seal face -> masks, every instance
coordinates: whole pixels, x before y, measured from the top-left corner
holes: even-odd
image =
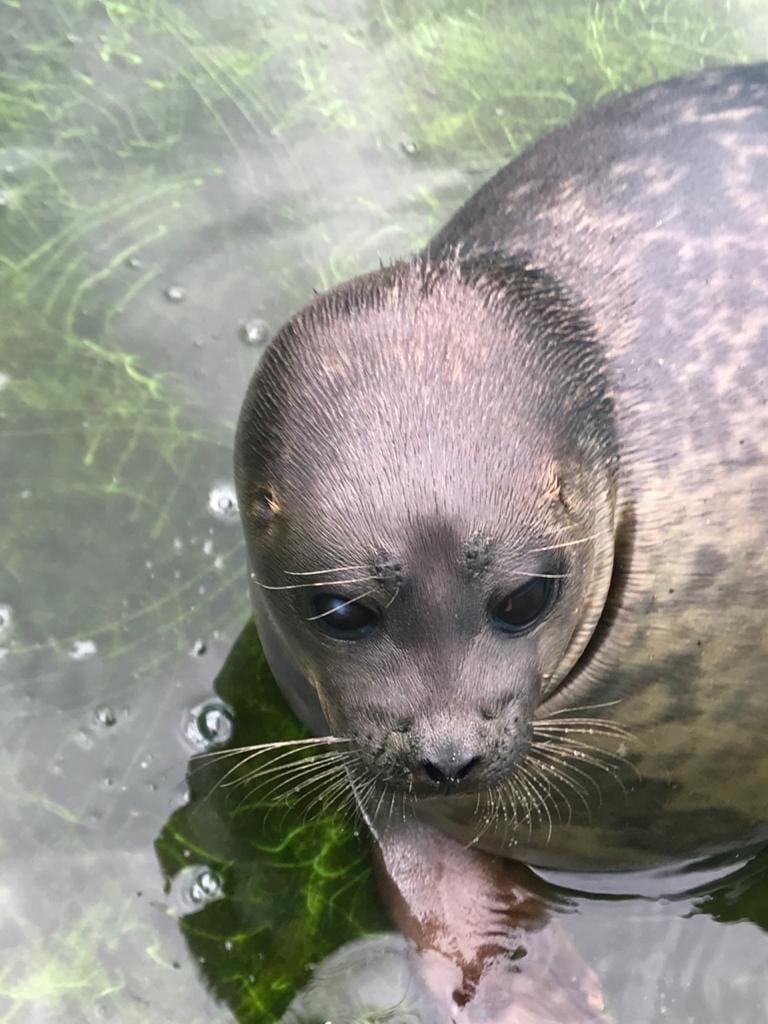
[[[236,478],[248,548],[254,609],[266,655],[289,702],[310,729],[354,740],[361,787],[388,794],[464,840],[543,864],[618,867],[720,849],[767,835],[768,707],[763,684],[768,647],[768,147],[768,70],[763,66],[710,72],[656,86],[597,109],[540,141],[482,188],[417,258],[356,279],[315,300],[277,333],[254,376],[241,411],[236,446]]]
[[[290,647],[292,659],[315,691],[326,722],[336,735],[357,737],[364,769],[393,790],[428,796],[455,786],[475,793],[506,780],[529,747],[534,708],[556,689],[584,649],[602,610],[612,569],[616,450],[611,398],[589,321],[543,273],[504,260],[446,261],[416,260],[341,288],[313,304],[278,337],[263,363],[247,400],[238,449],[249,454],[237,469],[253,566],[256,612]],[[265,521],[263,494],[269,493],[276,512]]]

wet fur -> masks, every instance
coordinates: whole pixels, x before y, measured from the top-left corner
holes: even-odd
[[[444,836],[544,866],[594,869],[640,867],[742,847],[768,839],[768,703],[764,689],[768,641],[768,67],[720,69],[664,83],[604,105],[539,141],[471,198],[419,257],[340,286],[294,317],[273,342],[246,395],[236,445],[236,476],[249,553],[255,614],[270,665],[293,707],[311,729],[354,738],[365,778],[382,781],[364,791],[398,920],[422,945],[436,947],[453,926],[447,903],[427,929],[417,909],[430,884],[425,865],[461,867],[471,891],[498,890],[498,865]],[[312,634],[302,587],[280,590],[288,575],[360,565],[362,582],[387,610],[388,635],[353,654]],[[488,591],[517,572],[562,574],[564,596],[536,640],[499,648],[482,618]],[[479,750],[485,759],[474,790],[429,796],[417,765],[449,741],[464,758]],[[456,956],[466,986],[493,988],[495,915],[479,913]],[[538,723],[539,740],[560,741],[546,768],[525,776]],[[514,812],[489,794],[507,778],[519,780]],[[526,899],[509,881],[509,928],[529,927],[514,915]],[[596,716],[620,731],[594,727],[583,736],[576,719]],[[590,1014],[589,973],[572,988]],[[544,1020],[521,1009],[488,1021]],[[608,751],[617,756],[609,783],[598,777]],[[556,734],[545,730],[560,713],[569,724]],[[531,810],[544,799],[547,815]]]

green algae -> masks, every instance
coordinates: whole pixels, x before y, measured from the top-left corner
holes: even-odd
[[[14,631],[0,642],[0,698],[10,739],[1,755],[4,883],[17,896],[3,921],[14,941],[0,968],[0,1023],[30,1019],[151,1021],[274,1020],[306,978],[305,967],[346,939],[379,926],[364,847],[352,823],[330,814],[283,813],[261,804],[238,809],[222,792],[207,800],[203,774],[191,776],[191,804],[171,814],[173,787],[184,776],[187,754],[177,743],[180,712],[215,670],[189,660],[193,640],[214,637],[221,655],[248,614],[238,528],[211,527],[204,507],[209,484],[229,476],[231,429],[252,357],[237,348],[237,323],[253,309],[276,322],[318,288],[420,244],[481,178],[539,134],[607,94],[705,65],[767,57],[768,21],[762,1],[634,0],[547,3],[380,0],[338,3],[133,0],[4,0],[0,5],[0,383],[2,546],[0,601],[14,608]],[[237,643],[216,687],[237,711],[237,737],[246,742],[299,735],[265,672],[250,628]],[[151,846],[158,833],[157,856],[167,879],[192,857],[220,871],[226,898],[180,920],[169,914]],[[118,724],[107,739],[93,729],[92,707],[106,700],[116,707]],[[172,308],[163,291],[178,280],[188,288],[185,302]],[[86,638],[99,652],[92,661],[73,660],[75,645]],[[216,558],[199,553],[210,536]]]

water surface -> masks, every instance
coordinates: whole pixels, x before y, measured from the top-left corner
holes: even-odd
[[[0,759],[0,1022],[117,1022],[275,1021],[307,976],[307,967],[345,941],[383,926],[373,898],[364,842],[352,823],[240,804],[221,788],[210,797],[203,772],[186,779],[191,754],[233,733],[235,742],[299,735],[267,680],[251,629],[238,638],[248,615],[242,544],[231,496],[231,433],[246,380],[270,331],[317,289],[420,246],[478,184],[527,142],[605,94],[702,65],[768,57],[768,16],[762,1],[533,2],[417,0],[0,0],[0,531],[0,715],[5,727]],[[767,1020],[768,892],[757,871],[746,872],[717,894],[679,902],[581,900],[568,922],[605,979],[610,1006],[621,1022]]]

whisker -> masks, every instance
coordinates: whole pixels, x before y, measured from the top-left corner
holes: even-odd
[[[567,816],[565,824],[570,825],[573,820],[573,807],[567,790],[562,788],[560,781],[565,786],[567,784],[560,772],[553,765],[546,763],[537,763],[533,760],[530,765],[531,769],[543,774],[546,779],[548,785],[558,798],[565,806],[567,810]],[[554,807],[557,813],[558,820],[561,824],[563,820],[559,803],[555,803]],[[553,781],[552,775],[556,781]]]
[[[567,752],[563,752],[557,748],[544,749],[540,746],[536,746],[536,756],[556,765],[573,790],[578,793],[587,806],[588,814],[592,815],[587,802],[588,791],[579,783],[575,783],[572,776],[576,776],[582,779],[591,786],[595,793],[598,803],[602,805],[602,791],[598,782],[594,777],[573,763]]]
[[[622,791],[626,794],[626,788],[617,769],[617,765],[622,763],[636,772],[637,770],[626,759],[599,748],[591,748],[583,749],[575,746],[575,742],[571,741],[570,745],[541,743],[538,748],[549,751],[556,750],[560,756],[566,759],[572,771],[576,771],[573,760],[590,766],[612,777]],[[603,757],[606,759],[601,761],[599,757]]]
[[[555,735],[568,735],[574,733],[581,735],[599,735],[629,740],[633,738],[631,733],[623,727],[609,722],[578,719],[570,720],[564,719],[556,723],[540,721],[533,721],[532,726],[533,732]]]
[[[586,711],[597,710],[610,707],[614,707],[623,702],[620,698],[608,702],[563,708],[550,713],[550,717],[555,717],[564,714],[577,714],[582,711]]]
[[[328,745],[336,743],[352,743],[351,738],[328,736],[306,737],[293,740],[275,741],[266,743],[243,746],[194,754],[194,760],[197,761],[205,758],[216,759],[247,753],[266,752],[277,748],[298,747],[306,745]]]
[[[261,763],[253,770],[255,774],[249,777],[253,777],[261,772],[270,769],[279,763],[289,760],[296,754],[303,754],[312,749],[312,744],[303,748],[291,745],[290,749],[274,750],[266,751],[262,748],[257,748],[247,756],[230,767],[216,782],[211,792],[212,794],[218,787],[226,788],[231,784],[226,781],[239,770],[257,758],[263,753],[268,752],[273,755],[266,761]],[[305,757],[300,757],[297,764],[303,762]],[[341,754],[345,752],[337,751],[330,754]],[[310,755],[310,759],[315,756],[325,756],[323,755]]]
[[[305,621],[314,621],[335,613],[343,608],[347,607],[373,594],[375,590],[369,590],[361,595],[353,597],[339,605],[335,605],[331,608],[319,614],[308,617]]]
[[[553,825],[551,814],[547,805],[546,795],[540,792],[536,787],[535,778],[529,770],[529,767],[524,760],[518,767],[518,774],[530,786],[534,793],[539,816],[539,821],[543,826],[545,814],[548,827],[547,836],[547,843],[551,840]]]
[[[532,830],[532,824],[530,802],[530,797],[519,784],[519,780],[515,778],[507,780],[504,784],[504,788],[509,797],[513,811],[515,828],[527,823],[528,826],[529,836]],[[518,808],[522,809],[524,816],[522,821],[518,813]]]
[[[519,570],[514,570],[509,574],[513,576],[520,576],[528,578],[541,579],[566,579],[571,574],[565,573],[538,573]]]
[[[377,820],[386,791],[386,787],[382,786],[377,804],[374,812],[370,819],[374,822]]]
[[[546,738],[541,741],[542,745],[559,746],[560,749],[569,749],[574,753],[591,755],[596,758],[601,757],[615,765],[624,765],[628,768],[636,770],[627,757],[614,751],[608,750],[583,741],[569,738],[560,740],[556,739]]]
[[[282,585],[268,585],[258,580],[252,573],[250,578],[261,588],[265,590],[276,591],[282,591],[313,587],[328,587],[331,582],[334,586],[347,584],[368,583],[375,581],[379,578],[373,574],[365,577],[351,578],[330,581],[325,580]]]
[[[538,810],[536,794],[531,788],[528,782],[521,772],[517,772],[514,777],[515,788],[519,788],[523,798],[522,802],[526,814],[525,820],[528,825],[529,837],[532,832],[534,825],[534,814],[536,814],[539,824],[542,822],[540,811]]]
[[[325,813],[333,813],[333,802],[348,792],[351,782],[345,769],[336,781],[323,787],[319,793],[313,798],[306,808],[306,814],[309,815],[319,804]]]
[[[266,780],[276,775],[302,772],[316,768],[320,768],[327,764],[336,764],[345,760],[348,755],[340,752],[333,752],[302,758],[295,762],[287,762],[282,759],[282,763],[268,762],[267,766],[259,766],[251,771],[245,776],[225,783],[226,788],[235,788],[245,785],[249,785],[255,780]]]
[[[306,789],[323,784],[326,780],[335,776],[344,769],[342,764],[336,763],[324,766],[317,771],[311,771],[315,766],[306,766],[299,772],[286,778],[272,780],[273,786],[265,790],[266,782],[260,783],[256,788],[249,790],[238,804],[235,810],[241,809],[243,805],[252,806],[265,803],[269,804],[282,803],[286,797],[297,797]]]
[[[295,571],[283,570],[285,575],[294,576],[315,576],[325,574],[341,572],[346,572],[358,570],[370,569],[371,565],[360,564],[358,565],[351,565],[340,567],[307,571]]]
[[[404,824],[407,820],[406,811],[406,806],[407,794],[404,789],[401,792],[401,820]]]
[[[504,785],[499,788],[499,797],[503,813],[506,821],[510,820],[510,814],[512,827],[516,828],[519,822],[517,805],[512,795]]]
[[[297,753],[312,749],[316,745],[314,741],[281,741],[272,744],[256,745],[249,748],[239,748],[232,751],[213,752],[217,757],[204,765],[194,768],[190,774],[194,774],[211,764],[219,763],[229,753],[241,755],[244,750],[250,750],[248,754],[237,761],[221,776],[216,780],[211,788],[201,801],[203,803],[212,797],[218,788],[226,788],[228,779],[241,768],[261,755],[267,753],[274,755],[259,767],[265,769],[276,762]],[[322,743],[318,745],[328,745]]]
[[[254,805],[261,803],[278,803],[286,796],[304,782],[311,782],[322,776],[335,774],[341,769],[341,765],[333,764],[315,769],[315,766],[307,766],[302,770],[290,775],[268,780],[264,780],[257,786],[247,790],[238,804],[238,808],[244,804]]]
[[[547,771],[575,793],[581,802],[590,821],[591,821],[591,810],[588,800],[588,791],[578,782],[571,777],[571,772],[582,777],[592,785],[600,802],[601,794],[599,786],[595,780],[585,772],[575,768],[566,760],[553,755],[547,751],[542,751],[535,747],[530,750],[530,755],[533,759],[542,761]],[[572,817],[572,807],[567,797],[566,802],[569,809],[569,824]]]
[[[578,545],[610,535],[610,531],[600,531],[600,532],[577,539],[556,544],[535,548],[527,548],[525,553],[533,553],[544,552]]]
[[[551,801],[553,794],[560,797],[560,799],[565,801],[569,811],[569,823],[571,819],[569,802],[562,792],[551,779],[542,765],[536,763],[529,759],[526,759],[525,764],[526,768],[534,778],[539,779],[544,789],[544,802],[547,807],[547,812],[550,823],[548,841],[551,840],[552,828],[552,823],[551,812],[547,805],[547,801]],[[562,816],[559,804],[556,802],[552,802],[552,809],[556,814],[558,823],[562,823]]]
[[[606,719],[594,719],[579,717],[574,719],[566,718],[555,720],[541,719],[533,720],[532,724],[533,728],[556,730],[565,732],[571,729],[602,729],[616,733],[621,733],[626,738],[631,738],[631,732],[622,725]]]
[[[388,817],[387,822],[387,826],[391,825],[392,818],[394,811],[394,803],[396,792],[392,787],[390,794],[390,804]]]
[[[356,780],[353,780],[353,786],[350,791],[348,799],[353,804],[353,810],[356,810],[361,819],[365,822],[365,810],[369,797],[376,791],[377,785],[377,780],[370,777],[360,790],[356,788]]]
[[[476,813],[483,796],[486,796],[489,805],[486,810],[481,820],[482,827],[479,832],[476,832],[468,845],[473,845],[479,842],[482,837],[489,829],[495,818],[496,801],[495,786],[478,795],[478,799],[475,812]]]

